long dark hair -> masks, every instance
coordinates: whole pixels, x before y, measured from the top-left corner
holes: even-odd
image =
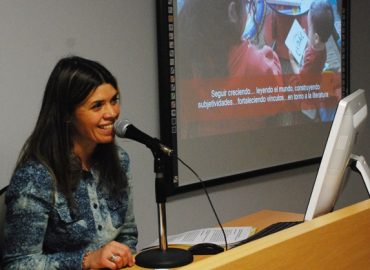
[[[75,56],[71,56],[61,59],[55,66],[48,80],[45,90],[41,108],[35,128],[24,145],[17,163],[16,169],[23,165],[29,161],[35,160],[42,163],[49,171],[53,177],[57,188],[66,196],[71,206],[74,206],[73,191],[78,184],[82,174],[82,170],[81,161],[72,152],[73,145],[72,138],[74,131],[70,121],[76,107],[84,101],[87,96],[99,86],[106,83],[112,85],[118,92],[118,87],[117,82],[113,75],[103,66],[99,63],[94,61]],[[94,165],[98,170],[100,175],[104,180],[102,184],[110,193],[116,196],[127,186],[127,175],[122,170],[114,141],[106,144],[98,144],[93,154],[93,159]]]

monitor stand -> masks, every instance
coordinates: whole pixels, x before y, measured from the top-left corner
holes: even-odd
[[[352,154],[351,156],[351,160],[355,163],[354,165],[361,175],[366,186],[369,195],[370,197],[370,169],[363,156],[359,156]]]

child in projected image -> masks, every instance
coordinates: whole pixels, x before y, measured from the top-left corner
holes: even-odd
[[[327,57],[326,43],[333,31],[334,27],[334,16],[331,4],[324,0],[317,0],[312,2],[308,14],[307,19],[308,31],[307,29],[308,41],[305,51],[302,66],[300,67],[295,60],[291,53],[289,55],[293,73],[301,75],[299,79],[300,83],[305,84],[317,83],[319,76],[324,69]],[[318,101],[306,100],[301,103],[302,113],[312,120],[331,121],[335,112],[330,109],[318,108],[322,106],[316,102]]]
[[[177,47],[179,52],[179,62],[181,62],[182,75],[189,78],[196,77],[244,76],[273,75],[277,75],[281,74],[281,67],[279,59],[270,47],[265,46],[261,49],[254,45],[248,40],[242,40],[242,35],[249,15],[254,16],[256,10],[255,1],[245,0],[186,0],[179,14],[178,23],[179,31]]]
[[[326,43],[332,33],[334,25],[334,18],[333,11],[331,5],[327,1],[323,0],[317,0],[312,2],[308,15],[307,21],[308,23],[308,43],[305,52],[302,67],[300,67],[294,59],[290,53],[290,60],[294,74],[317,74],[322,72],[325,65],[327,54],[326,47]]]
[[[178,30],[176,45],[176,61],[178,65],[176,71],[178,78],[179,84],[189,82],[194,84],[182,88],[186,94],[182,93],[183,100],[197,99],[203,100],[202,94],[207,95],[206,91],[214,87],[224,89],[235,89],[249,87],[254,91],[256,82],[255,78],[259,79],[258,83],[265,85],[261,87],[282,85],[280,60],[271,47],[265,46],[259,48],[250,41],[242,38],[248,18],[254,18],[256,13],[256,1],[244,0],[186,0],[180,11],[177,22]],[[218,116],[208,114],[206,120],[198,121],[204,114],[198,110],[194,114],[199,114],[190,120],[185,116],[186,112],[181,114],[183,123],[187,121],[186,128],[182,129],[184,136],[193,136],[197,134],[216,134],[222,132],[228,132],[265,125],[268,117],[264,111],[255,117],[250,115],[251,106],[238,106],[240,113],[237,118],[235,111],[237,106],[233,106],[234,111],[229,107],[225,108]],[[277,107],[283,105],[279,104],[268,112],[269,115],[276,115]],[[208,86],[216,81],[218,85]],[[188,98],[183,97],[187,94]]]

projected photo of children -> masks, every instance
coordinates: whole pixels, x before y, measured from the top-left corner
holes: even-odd
[[[177,110],[182,129],[177,131],[183,138],[196,137],[247,130],[280,126],[290,126],[308,121],[331,121],[333,110],[340,97],[340,57],[337,43],[339,34],[332,38],[334,20],[341,20],[331,7],[338,5],[336,1],[327,2],[322,0],[265,0],[178,0],[175,40],[176,44]],[[317,15],[321,30],[325,25],[329,33],[323,34],[317,32],[312,20],[307,20],[308,14],[325,13],[324,6],[329,7],[332,14],[330,21],[319,20],[323,15]],[[328,48],[329,36],[335,44]],[[309,13],[311,6],[318,11]],[[314,59],[311,55],[321,55]]]

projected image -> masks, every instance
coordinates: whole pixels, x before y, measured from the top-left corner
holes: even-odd
[[[325,123],[333,120],[337,104],[342,96],[341,59],[341,21],[339,1],[307,0],[181,0],[177,1],[176,33],[176,81],[177,133],[180,140],[269,128],[298,126],[310,123]]]
[[[158,58],[163,64],[159,76],[161,119],[161,135],[180,158],[188,163],[202,179],[214,183],[225,183],[231,180],[246,179],[250,176],[316,162],[322,155],[339,100],[348,93],[348,65],[349,0],[318,0],[161,0],[166,8],[158,15],[167,23],[158,37],[166,36],[159,48],[169,47]],[[171,160],[167,176],[172,182],[174,190],[197,185],[198,180],[188,169],[176,160]]]

